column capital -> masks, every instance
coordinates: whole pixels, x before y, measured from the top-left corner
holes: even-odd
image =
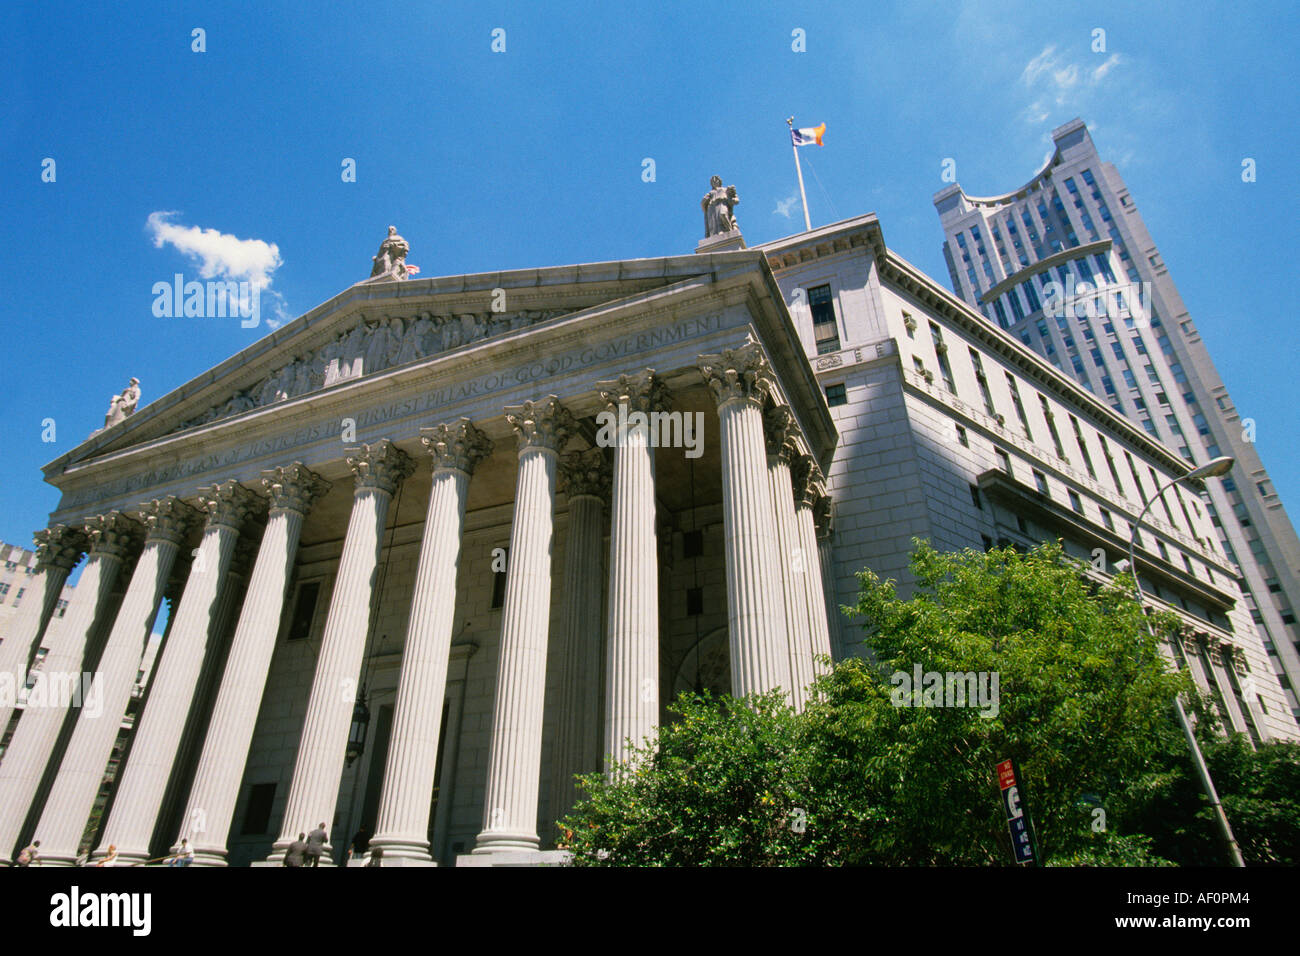
[[[834,502],[831,496],[823,492],[817,498],[813,506],[813,515],[818,539],[829,539],[834,532]]]
[[[86,519],[84,528],[91,546],[91,552],[126,560],[139,548],[144,536],[144,528],[139,522],[119,511],[111,511],[103,515],[92,516]]]
[[[72,527],[62,524],[57,524],[37,531],[32,535],[36,545],[37,565],[39,571],[53,566],[68,572],[75,566],[80,557],[89,547],[89,542],[84,529]]]
[[[697,364],[706,383],[713,392],[716,403],[720,408],[730,403],[741,402],[752,404],[761,410],[774,382],[771,368],[760,344],[752,339],[736,349],[725,349],[718,353],[698,356]]]
[[[207,513],[207,526],[225,526],[238,533],[247,520],[256,513],[265,502],[257,495],[247,489],[236,480],[231,479],[201,489],[200,497],[201,509]]]
[[[615,379],[596,382],[597,391],[606,410],[617,412],[620,406],[625,406],[628,412],[640,412],[644,414],[665,410],[670,406],[672,399],[671,393],[651,368],[632,373],[620,375]]]
[[[492,452],[494,444],[488,436],[474,425],[469,418],[462,417],[455,422],[440,424],[431,428],[421,429],[421,440],[432,459],[434,471],[447,470],[457,470],[471,476],[478,464]]]
[[[200,512],[176,496],[167,496],[142,503],[139,509],[140,519],[145,529],[145,541],[163,541],[180,545],[201,520]]]
[[[355,477],[354,494],[366,490],[379,490],[391,495],[395,493],[399,484],[414,471],[415,461],[386,438],[375,443],[361,445],[359,452],[346,459]]]
[[[771,459],[775,458],[789,465],[799,450],[797,442],[801,434],[792,410],[788,405],[777,405],[767,409],[764,414],[764,431],[767,456]]]
[[[538,448],[557,452],[561,451],[576,432],[577,426],[572,414],[560,403],[558,396],[552,395],[538,401],[525,401],[521,405],[509,406],[505,409],[507,420],[516,433],[520,453],[530,449]]]
[[[824,495],[824,476],[812,455],[800,454],[794,457],[791,463],[791,476],[794,499],[797,507],[813,508],[820,497]]]
[[[564,456],[560,463],[560,474],[565,486],[566,494],[569,499],[581,496],[592,496],[608,502],[611,488],[612,470],[609,461],[602,448],[596,447],[580,451],[572,452]]]
[[[296,462],[290,465],[275,468],[262,473],[261,483],[270,500],[270,511],[290,511],[305,516],[315,502],[330,489],[331,483],[305,467],[302,463]]]

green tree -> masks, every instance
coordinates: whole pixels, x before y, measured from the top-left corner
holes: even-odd
[[[899,598],[894,584],[864,570],[857,607],[871,658],[845,660],[818,681],[805,711],[797,715],[775,695],[744,700],[679,698],[680,719],[659,729],[656,738],[637,752],[631,769],[609,779],[598,773],[581,779],[586,796],[561,825],[578,865],[791,865],[889,864],[1011,865],[1011,848],[993,769],[998,761],[1015,757],[1028,794],[1043,862],[1067,864],[1152,864],[1164,862],[1137,824],[1147,819],[1178,779],[1186,746],[1171,712],[1174,694],[1187,692],[1195,710],[1210,720],[1186,676],[1170,670],[1124,580],[1098,584],[1054,543],[1020,554],[1011,549],[943,554],[918,541],[910,565],[916,584],[909,598]],[[996,695],[959,702],[948,692],[906,687],[919,670],[923,674],[972,674]],[[1155,617],[1158,632],[1177,625],[1173,617]]]

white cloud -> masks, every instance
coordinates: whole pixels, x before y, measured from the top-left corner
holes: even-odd
[[[249,282],[249,287],[261,295],[270,295],[274,315],[264,317],[268,325],[274,329],[289,319],[283,296],[270,288],[274,273],[282,263],[278,245],[258,239],[241,239],[231,234],[222,233],[215,229],[181,225],[171,221],[178,213],[171,211],[155,211],[148,216],[147,225],[157,249],[169,244],[197,264],[201,278]]]
[[[773,214],[779,215],[787,219],[793,218],[791,210],[798,201],[798,193],[793,193],[783,200],[777,200]]]
[[[1123,59],[1118,53],[1113,53],[1094,68],[1082,62],[1073,62],[1054,45],[1049,44],[1027,63],[1020,77],[1021,81],[1035,96],[1023,114],[1030,124],[1040,124],[1056,111],[1069,109],[1076,113],[1086,112],[1091,99],[1091,94]]]

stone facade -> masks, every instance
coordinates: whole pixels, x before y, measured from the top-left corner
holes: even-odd
[[[1077,455],[1018,436],[1014,422],[985,413],[968,349],[978,350],[998,408],[1010,413],[1003,374],[1018,375],[1031,413],[1041,392],[1061,423],[1077,416],[1100,464],[1101,438],[1168,477],[1186,472],[1179,460],[887,250],[870,215],[754,249],[475,276],[360,283],[47,466],[46,477],[64,493],[50,527],[88,555],[76,598],[50,653],[121,688],[133,638],[143,639],[163,598],[178,602],[125,762],[88,847],[81,836],[111,743],[71,706],[22,715],[11,755],[0,764],[0,858],[30,837],[55,840],[46,859],[63,864],[116,844],[124,860],[155,858],[186,837],[200,865],[276,864],[296,834],[325,822],[335,863],[362,824],[397,865],[545,862],[560,837],[554,823],[573,802],[573,772],[619,772],[680,690],[787,691],[796,705],[825,658],[858,652],[854,626],[836,608],[853,602],[858,568],[903,578],[914,535],[949,549],[1062,534],[1076,553],[1119,557],[1118,534],[1104,525],[1136,514],[1131,491],[1089,474]],[[1174,604],[1206,651],[1191,662],[1198,679],[1217,690],[1230,723],[1264,738],[1289,732],[1269,716],[1284,703],[1203,512],[1185,526],[1158,514],[1143,525],[1194,565],[1144,551],[1156,600]],[[530,321],[431,347],[432,322],[414,351],[371,348],[380,327],[408,331],[428,316],[485,315],[500,300]],[[267,385],[323,350],[357,358],[347,371],[274,394]],[[1250,695],[1229,688],[1236,670],[1259,678]],[[46,640],[46,620],[36,620],[28,645]],[[1049,493],[1035,492],[1030,469],[1042,471]],[[373,337],[339,350],[357,328]]]

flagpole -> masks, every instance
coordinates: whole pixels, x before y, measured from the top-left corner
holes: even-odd
[[[800,192],[806,228],[806,231],[811,231],[811,226],[804,184],[798,152],[798,148],[793,141],[793,117],[787,118],[787,123],[792,132],[792,136],[791,140]]]

